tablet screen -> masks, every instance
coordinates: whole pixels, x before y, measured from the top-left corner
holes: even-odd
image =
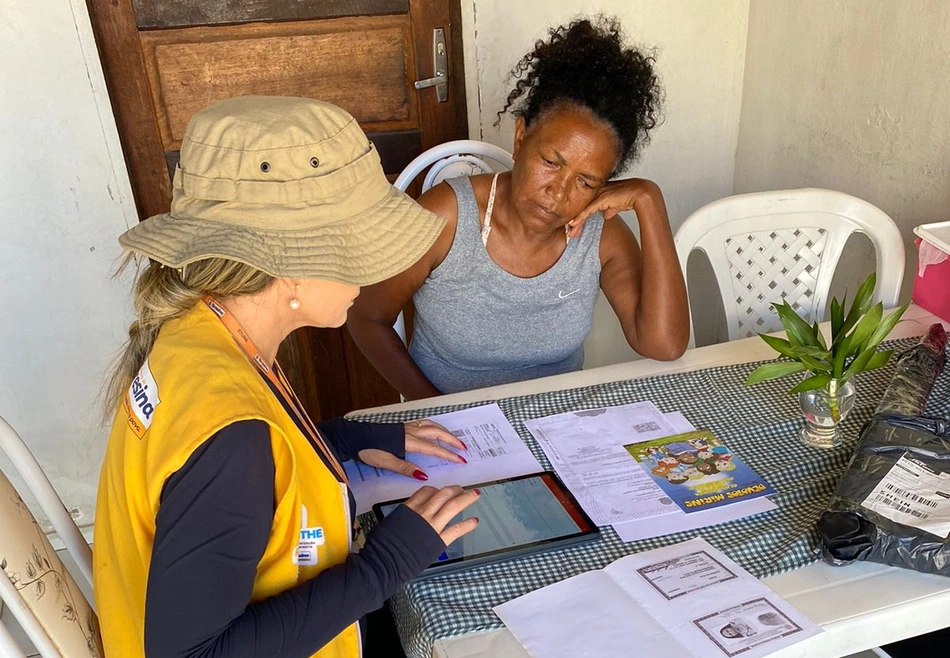
[[[429,570],[439,570],[440,566],[479,563],[555,548],[596,536],[597,529],[556,476],[549,472],[476,485],[465,489],[477,488],[481,492],[478,500],[456,517],[452,523],[475,516],[480,519],[477,528],[451,544]],[[387,515],[399,505],[400,501],[377,505],[377,516]]]

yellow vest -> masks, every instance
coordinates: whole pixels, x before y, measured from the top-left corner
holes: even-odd
[[[120,658],[144,657],[144,623],[146,588],[161,493],[166,480],[183,466],[194,451],[219,430],[238,421],[254,419],[269,423],[275,467],[275,512],[268,542],[258,565],[250,604],[285,591],[346,559],[350,551],[351,530],[346,489],[329,470],[218,318],[201,302],[185,316],[164,325],[147,360],[133,382],[114,420],[100,477],[95,524],[94,585],[106,656]],[[352,658],[361,654],[358,624],[354,623],[314,655],[320,658]]]

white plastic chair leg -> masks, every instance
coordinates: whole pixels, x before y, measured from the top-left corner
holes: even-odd
[[[78,566],[81,573],[91,589],[93,580],[92,569],[92,551],[33,454],[8,422],[0,415],[0,449],[6,454],[29,488]],[[95,609],[95,601],[89,601],[90,605]]]
[[[6,607],[13,615],[29,639],[43,658],[63,658],[57,650],[33,613],[23,602],[19,593],[6,575],[0,572],[0,596]],[[12,636],[10,640],[12,645]]]
[[[27,658],[22,649],[14,640],[6,626],[0,620],[0,658]]]

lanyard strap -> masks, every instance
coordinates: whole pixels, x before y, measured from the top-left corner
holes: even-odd
[[[234,316],[227,311],[223,305],[211,296],[205,296],[204,301],[229,332],[246,357],[268,380],[279,393],[290,409],[292,409],[301,427],[309,437],[342,482],[348,485],[348,479],[342,466],[325,442],[322,436],[308,415],[276,361],[273,367],[269,366],[254,343]]]

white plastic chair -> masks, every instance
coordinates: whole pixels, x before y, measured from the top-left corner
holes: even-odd
[[[0,598],[9,609],[43,658],[70,658],[102,655],[94,602],[87,599],[73,577],[83,578],[88,590],[92,590],[92,551],[30,450],[6,420],[0,417],[0,449],[7,456],[46,515],[78,566],[80,574],[71,574],[65,568],[31,513],[5,476],[0,472],[0,563]],[[0,623],[0,657],[22,658],[24,654],[5,627]]]
[[[863,200],[838,191],[804,188],[737,195],[714,201],[691,214],[676,232],[675,241],[679,262],[685,276],[689,253],[697,249],[705,253],[715,274],[724,306],[729,340],[782,330],[782,326],[770,304],[784,298],[807,321],[821,320],[825,314],[832,277],[848,237],[857,231],[868,236],[876,251],[877,286],[872,299],[888,308],[896,306],[904,271],[905,258],[903,242],[899,229],[882,210]],[[691,315],[691,346],[694,344]]]
[[[458,177],[511,169],[513,165],[513,159],[508,151],[489,143],[473,140],[455,140],[432,147],[418,156],[405,167],[393,184],[396,188],[404,192],[425,168],[429,168],[422,184],[421,193],[425,193],[432,187],[445,180]],[[404,315],[400,312],[393,327],[405,345],[407,341]]]

